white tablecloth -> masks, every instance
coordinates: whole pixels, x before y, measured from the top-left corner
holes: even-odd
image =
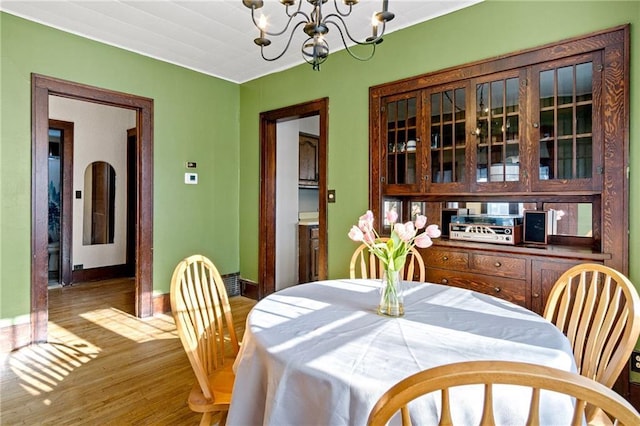
[[[235,363],[236,380],[227,424],[243,426],[266,425],[365,425],[371,409],[381,395],[396,382],[418,371],[444,364],[468,360],[492,359],[531,362],[570,371],[576,371],[570,343],[557,328],[535,313],[497,298],[462,289],[434,284],[406,283],[405,316],[398,318],[389,318],[375,314],[380,291],[378,281],[343,279],[298,285],[275,293],[260,301],[248,316],[241,351]],[[503,393],[495,396],[496,403],[502,405],[497,420],[498,424],[525,424],[530,392],[507,386]],[[457,414],[460,425],[477,424],[480,406],[473,405],[474,395],[483,390],[476,387],[465,387],[453,396],[463,402]],[[424,398],[411,409],[416,424],[437,424],[434,415],[439,412],[439,398]],[[546,398],[542,425],[567,424],[568,420],[561,415],[569,403],[566,398]]]

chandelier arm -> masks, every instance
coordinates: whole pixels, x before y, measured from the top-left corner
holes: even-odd
[[[343,17],[347,17],[351,14],[353,9],[353,5],[351,4],[349,4],[348,8],[348,12],[342,12],[339,7],[338,2],[337,0],[334,0],[334,8],[339,15]]]
[[[365,41],[360,41],[352,37],[345,22],[342,17],[334,13],[331,13],[325,17],[324,21],[325,23],[334,25],[339,31],[343,40],[343,45],[347,46],[345,39],[343,35],[343,29],[344,27],[344,32],[349,40],[356,44],[361,45],[374,45],[380,42],[384,35],[386,27],[386,23],[382,21],[382,30],[378,36],[371,38],[369,38]],[[334,17],[338,19],[342,25],[340,25],[336,22],[329,19],[329,18]]]
[[[264,34],[271,36],[279,36],[283,34],[288,30],[289,26],[294,18],[298,15],[303,16],[306,21],[310,21],[310,17],[304,12],[300,10],[300,5],[302,4],[300,1],[297,11],[290,15],[289,16],[288,10],[288,6],[286,14],[289,18],[285,26],[281,31],[277,32],[273,32],[267,31],[262,29],[256,20],[255,13],[256,9],[252,8],[251,11],[251,15],[254,26]],[[300,23],[306,23],[301,21]]]
[[[298,4],[296,12],[292,13],[294,14],[289,14],[289,4],[285,5],[285,14],[290,17],[292,18],[296,15],[300,13],[306,16],[306,14],[305,13],[301,11],[302,5],[303,2],[301,0]]]
[[[348,38],[353,41],[359,45],[366,45],[371,46],[371,53],[367,56],[360,56],[354,53],[349,47],[345,38],[342,28],[338,24],[333,21],[329,21],[325,20],[325,23],[334,25],[337,29],[339,33],[346,51],[353,58],[362,61],[368,61],[374,56],[376,47],[376,43],[372,41],[373,42],[359,42],[349,37]]]
[[[264,46],[260,46],[261,48],[261,55],[264,60],[269,61],[274,61],[279,59],[286,53],[289,48],[296,31],[300,25],[302,25],[306,23],[302,21],[297,23],[291,32],[287,43],[281,53],[276,56],[272,58],[269,58],[264,55]]]

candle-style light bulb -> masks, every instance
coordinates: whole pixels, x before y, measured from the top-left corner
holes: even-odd
[[[372,25],[372,38],[376,38],[378,33],[378,27],[379,21],[377,17],[377,13],[373,13],[371,21]]]
[[[258,26],[260,30],[260,37],[264,37],[264,32],[266,31],[267,25],[267,19],[265,15],[261,15],[259,19]]]

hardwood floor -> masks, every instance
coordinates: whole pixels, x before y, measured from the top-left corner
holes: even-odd
[[[0,425],[86,425],[90,424],[133,425],[197,425],[202,415],[190,411],[185,401],[195,378],[177,335],[173,319],[170,314],[157,315],[151,318],[139,319],[134,316],[134,282],[130,278],[75,285],[67,288],[49,289],[49,343],[30,346],[2,356],[2,368],[0,386]],[[230,298],[239,339],[243,335],[246,316],[256,301],[240,296]]]

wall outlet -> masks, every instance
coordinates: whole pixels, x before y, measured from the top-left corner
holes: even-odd
[[[631,357],[631,371],[640,373],[640,351],[633,351]]]
[[[73,270],[75,271],[79,270],[83,270],[83,264],[75,264],[77,265],[73,265]]]

